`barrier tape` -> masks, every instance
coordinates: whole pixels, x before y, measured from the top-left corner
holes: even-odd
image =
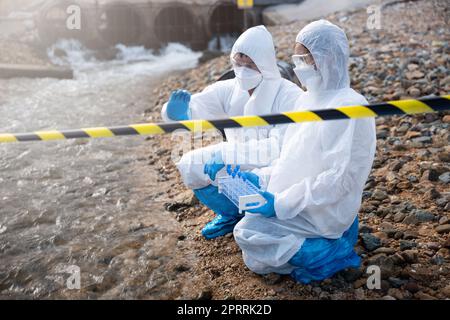
[[[58,140],[80,138],[101,138],[130,135],[152,135],[169,133],[183,128],[192,132],[199,132],[216,129],[250,127],[318,121],[323,121],[343,119],[353,119],[371,117],[437,112],[450,110],[450,95],[445,96],[404,100],[400,100],[368,105],[345,106],[332,109],[308,110],[258,116],[239,116],[214,120],[191,120],[175,122],[134,124],[125,126],[84,128],[75,130],[57,131],[40,131],[28,133],[6,133],[0,134],[0,143]]]

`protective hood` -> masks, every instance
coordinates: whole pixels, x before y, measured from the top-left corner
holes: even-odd
[[[296,38],[296,42],[300,43],[306,47],[311,53],[314,59],[323,81],[323,90],[332,90],[350,88],[350,82],[348,69],[349,59],[349,47],[348,40],[344,31],[340,28],[326,20],[322,19],[311,23],[305,26],[299,33]]]
[[[272,36],[265,27],[261,25],[248,29],[238,38],[233,46],[230,57],[231,58],[238,52],[242,53],[250,57],[257,66],[261,73],[263,78],[262,82],[258,85],[244,108],[244,115],[259,115],[271,113],[273,103],[279,90],[282,80],[277,64],[275,50]],[[241,90],[236,83],[236,96],[240,94]]]
[[[242,53],[250,57],[255,63],[262,74],[264,79],[268,80],[271,79],[281,79],[281,75],[277,66],[276,55],[272,36],[264,26],[260,25],[260,26],[253,27],[247,30],[237,39],[232,48],[230,59],[238,52]]]

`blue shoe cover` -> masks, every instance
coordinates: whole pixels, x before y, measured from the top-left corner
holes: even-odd
[[[237,216],[235,217],[217,215],[214,219],[207,224],[205,226],[202,230],[202,235],[208,240],[231,233],[233,231],[234,227],[239,221],[242,217]]]
[[[296,267],[298,267],[291,272],[291,276],[297,281],[306,284],[314,280],[323,280],[332,276],[337,272],[350,267],[357,268],[360,266],[361,260],[354,250],[355,245],[358,237],[358,221],[357,217],[351,227],[344,233],[342,237],[338,239],[312,238],[306,239],[300,249],[288,262]]]
[[[218,187],[211,185],[207,185],[209,186],[199,189],[193,190],[194,194],[199,200],[199,201],[205,205],[217,214],[219,215],[233,217],[238,216],[239,214],[238,208],[227,198],[222,194],[218,194]]]

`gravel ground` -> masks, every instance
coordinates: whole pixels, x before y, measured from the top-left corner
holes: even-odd
[[[373,169],[367,183],[360,212],[360,237],[357,248],[364,261],[361,269],[344,271],[327,280],[306,285],[295,283],[290,277],[273,274],[263,276],[257,275],[248,270],[242,260],[241,253],[231,235],[210,241],[205,240],[200,233],[201,228],[213,217],[213,213],[199,203],[190,191],[185,188],[171,159],[174,150],[179,146],[172,136],[148,137],[139,152],[147,154],[148,160],[138,163],[135,169],[145,181],[154,181],[152,174],[157,176],[158,190],[153,186],[136,190],[138,199],[146,193],[157,197],[163,193],[166,199],[167,223],[172,227],[171,220],[178,221],[172,240],[177,243],[172,252],[177,257],[153,266],[138,256],[146,257],[151,252],[154,231],[145,231],[151,224],[144,218],[133,216],[120,222],[123,226],[130,223],[130,235],[137,230],[143,235],[130,243],[119,243],[110,254],[120,256],[110,261],[108,269],[118,260],[127,261],[127,268],[119,267],[118,287],[107,280],[104,285],[86,289],[80,297],[113,298],[273,299],[442,299],[450,297],[449,250],[450,214],[450,153],[449,138],[450,113],[444,113],[409,116],[397,116],[377,119],[377,154]],[[448,4],[444,1],[399,1],[382,9],[380,30],[367,30],[367,14],[365,10],[341,13],[325,17],[347,30],[352,52],[350,69],[353,87],[362,93],[372,102],[423,96],[448,94],[450,90]],[[173,89],[183,88],[196,92],[215,81],[230,66],[226,55],[207,61],[194,70],[178,73],[166,79],[146,97],[153,102],[147,109],[146,119],[160,122],[159,111]],[[23,43],[0,40],[0,63],[48,64],[41,53]],[[279,59],[289,61],[295,36],[306,21],[268,28],[274,35]],[[380,290],[367,289],[367,265],[380,265],[382,278]],[[168,250],[172,250],[172,243],[161,237],[167,244]],[[136,265],[143,262],[140,271],[136,275]],[[17,277],[6,277],[5,285]],[[59,297],[74,297],[63,292]]]
[[[161,150],[154,165],[159,165],[167,179],[177,179],[178,183],[172,188],[169,196],[175,199],[165,207],[174,214],[181,225],[186,239],[192,242],[191,254],[197,258],[195,266],[187,271],[195,284],[191,292],[186,293],[185,298],[219,299],[442,299],[450,297],[449,251],[450,211],[450,137],[449,133],[450,115],[446,113],[377,118],[377,152],[374,166],[366,185],[360,212],[360,238],[356,249],[363,258],[361,270],[346,270],[325,281],[304,285],[295,283],[290,277],[273,274],[262,277],[249,271],[243,263],[240,251],[231,235],[210,241],[203,239],[199,231],[213,216],[212,212],[197,202],[191,191],[185,189],[170,158],[171,150],[177,145],[169,136],[149,138],[150,145]],[[381,30],[367,30],[367,12],[363,10],[329,15],[328,19],[344,28],[349,38],[352,52],[350,69],[353,87],[365,95],[371,102],[420,97],[433,94],[441,95],[450,93],[449,50],[448,6],[444,1],[397,2],[384,7],[381,16]],[[229,65],[227,55],[206,62],[194,70],[170,77],[154,90],[155,103],[147,115],[151,121],[159,120],[159,110],[173,89],[183,88],[196,92],[214,81]],[[278,58],[287,61],[292,53],[293,39],[306,22],[300,22],[271,28],[278,51]],[[367,265],[380,265],[382,278],[380,290],[367,289]]]

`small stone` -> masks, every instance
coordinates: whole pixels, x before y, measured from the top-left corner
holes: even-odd
[[[448,298],[450,298],[450,284],[448,285],[442,289],[440,290],[442,294]]]
[[[405,134],[405,138],[407,139],[411,139],[414,138],[419,137],[421,136],[421,132],[415,131],[409,131]]]
[[[376,138],[379,139],[385,139],[389,136],[389,132],[385,130],[380,130],[376,132]]]
[[[438,152],[438,156],[439,160],[440,160],[444,162],[450,162],[450,152],[446,152],[444,151],[439,153]]]
[[[450,123],[450,115],[446,115],[442,118],[442,122],[446,123]]]
[[[387,255],[390,255],[395,253],[397,251],[393,248],[385,247],[380,247],[373,251],[374,254],[383,253]]]
[[[435,170],[429,169],[431,170],[425,170],[423,174],[422,175],[421,179],[422,181],[426,180],[433,181],[438,181],[439,179],[439,173]]]
[[[404,164],[402,161],[398,160],[397,160],[395,161],[394,161],[390,164],[388,168],[390,169],[388,170],[396,171],[400,170]]]
[[[280,283],[282,280],[282,279],[281,275],[274,273],[268,273],[270,274],[263,275],[264,282],[269,285],[272,285]]]
[[[436,200],[436,204],[440,207],[445,207],[449,201],[447,200],[449,199],[444,198],[440,198]]]
[[[399,231],[394,235],[394,239],[402,239],[404,234],[402,233],[404,232]]]
[[[425,75],[424,73],[418,70],[413,71],[407,72],[406,71],[405,75],[408,80],[416,79],[420,79],[424,77]]]
[[[403,239],[407,240],[419,238],[417,237],[419,236],[417,232],[413,231],[405,231],[403,237]]]
[[[408,281],[404,280],[394,277],[389,277],[388,280],[394,288],[399,288],[407,283],[407,282]]]
[[[381,240],[375,236],[371,234],[363,233],[365,234],[361,234],[361,237],[363,245],[368,251],[372,251],[380,247],[381,247]]]
[[[420,136],[422,137],[413,138],[412,141],[418,143],[432,143],[432,137],[430,136]]]
[[[421,94],[421,90],[415,87],[412,87],[408,88],[407,92],[408,92],[410,96],[415,97],[419,97]]]
[[[404,220],[404,219],[406,215],[405,213],[401,212],[397,212],[394,216],[394,222],[398,223]]]
[[[383,300],[397,300],[395,298],[389,295],[386,295],[381,298]]]
[[[416,250],[406,250],[401,253],[401,254],[405,261],[412,264],[418,261],[418,251]]]
[[[212,298],[212,291],[210,290],[204,290],[198,295],[197,300],[211,300]]]
[[[445,225],[440,225],[435,228],[435,230],[436,232],[441,234],[442,233],[449,233],[450,231],[450,224],[443,224]]]
[[[404,251],[405,250],[411,249],[415,247],[416,247],[416,243],[412,241],[404,240],[400,240],[400,250]]]
[[[446,172],[442,174],[441,174],[438,179],[442,182],[446,184],[450,183],[450,172]]]
[[[381,190],[377,189],[373,192],[372,197],[376,200],[377,200],[381,201],[388,198],[388,197],[387,193]]]
[[[372,233],[373,231],[373,229],[369,226],[365,224],[360,224],[359,229],[359,233]]]
[[[449,221],[450,223],[450,218],[448,216],[444,216],[439,219],[439,224],[441,225],[448,224]]]
[[[416,298],[420,300],[436,300],[436,298],[432,296],[421,291],[417,292],[414,296]]]
[[[442,247],[447,248],[449,248],[450,250],[450,238],[446,240],[445,240],[442,245]]]
[[[430,260],[431,263],[435,265],[443,265],[445,262],[445,258],[441,255],[437,253],[437,254],[434,255]]]
[[[344,270],[339,273],[347,282],[354,282],[361,277],[363,273],[361,270],[353,268],[349,268],[349,269]]]
[[[189,271],[190,269],[190,267],[182,264],[175,266],[174,270],[180,273],[183,272]]]
[[[418,223],[418,221],[415,215],[414,214],[410,214],[408,215],[407,215],[405,219],[402,222],[406,224],[412,224],[414,225]]]
[[[408,72],[409,71],[414,71],[418,69],[419,67],[417,64],[411,63],[407,65]]]
[[[425,195],[427,198],[432,199],[436,199],[440,197],[442,195],[434,188],[432,188],[426,192]]]
[[[426,244],[428,248],[435,251],[439,250],[441,246],[440,245],[438,242],[431,242]]]
[[[435,216],[431,213],[427,211],[421,210],[416,210],[415,214],[414,214],[417,221],[422,222],[430,222],[435,220]]]
[[[410,181],[403,181],[399,183],[396,186],[397,188],[403,190],[408,189],[412,188],[410,187],[412,186]]]
[[[417,283],[412,281],[409,282],[404,285],[404,289],[405,289],[414,294],[415,293],[419,291],[420,289]]]

